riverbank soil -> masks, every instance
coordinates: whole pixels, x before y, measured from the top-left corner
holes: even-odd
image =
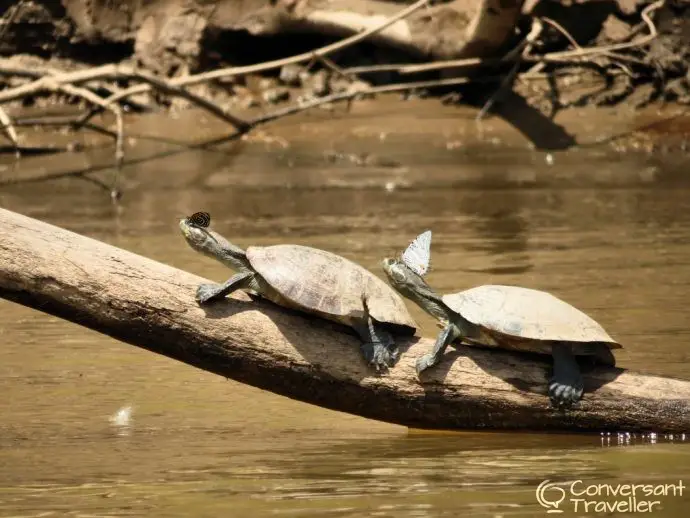
[[[200,0],[109,1],[99,0],[21,0],[2,2],[0,36],[0,106],[7,110],[2,125],[26,126],[71,104],[69,110],[91,108],[100,101],[140,83],[131,71],[166,81],[165,85],[185,84],[185,89],[213,104],[218,113],[284,110],[273,105],[302,106],[378,92],[377,88],[417,82],[404,90],[404,98],[435,96],[447,103],[460,102],[500,115],[516,127],[528,128],[538,119],[547,133],[554,129],[553,117],[561,110],[607,105],[637,108],[656,103],[687,104],[690,100],[690,2],[677,0],[544,1],[500,1],[483,0],[438,2],[416,8],[394,24],[323,58],[295,62],[243,74],[226,73],[207,79],[198,75],[224,68],[255,65],[311,51],[381,24],[415,2],[372,0],[257,0],[208,2]],[[170,90],[145,87],[113,104],[128,111],[179,110],[200,102],[170,95]],[[44,78],[87,69],[114,63],[129,73],[97,76],[91,81],[57,86]],[[410,65],[479,56],[470,66],[411,70]],[[492,39],[480,32],[504,28],[511,23],[504,35]],[[570,147],[576,141],[566,134],[556,148]],[[486,11],[500,17],[493,25],[480,15]],[[7,136],[19,146],[23,143],[12,127]],[[31,88],[32,82],[43,78],[45,88]],[[33,119],[20,118],[30,107]],[[70,118],[66,127],[83,127]]]

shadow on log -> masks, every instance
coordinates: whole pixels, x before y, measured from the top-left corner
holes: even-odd
[[[118,339],[238,381],[312,404],[393,423],[427,429],[521,429],[551,431],[649,431],[673,433],[690,431],[690,382],[600,367],[585,374],[586,393],[578,408],[564,413],[550,408],[546,391],[549,364],[527,356],[465,347],[446,355],[443,364],[418,382],[414,369],[414,359],[431,348],[432,340],[416,338],[400,343],[403,354],[400,363],[386,375],[376,376],[360,357],[357,339],[338,326],[283,309],[264,301],[253,301],[243,293],[203,309],[193,300],[196,287],[204,279],[106,244],[0,208],[0,296],[71,321]]]

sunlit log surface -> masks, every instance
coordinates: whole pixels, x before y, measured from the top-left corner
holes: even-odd
[[[431,1],[412,3],[413,12],[389,27],[371,36],[371,40],[376,43],[398,47],[422,57],[438,59],[448,59],[466,57],[488,57],[498,51],[514,34],[524,0],[457,0],[433,6]],[[295,8],[288,12],[281,12],[280,8],[254,13],[245,19],[244,27],[254,34],[271,34],[301,30],[341,36],[353,34],[375,27],[388,17],[396,15],[402,9],[400,4],[376,0],[330,0],[297,3]],[[424,4],[424,9],[414,9],[415,4]]]
[[[432,339],[398,340],[404,352],[400,363],[386,375],[376,376],[361,359],[357,339],[344,328],[251,299],[243,293],[203,309],[194,300],[195,287],[205,279],[112,246],[0,208],[0,294],[4,298],[71,321],[124,341],[202,369],[288,397],[332,409],[417,428],[438,429],[524,429],[550,431],[649,431],[673,433],[690,431],[690,382],[601,367],[586,374],[586,393],[578,408],[564,413],[550,408],[546,392],[549,364],[527,356],[464,347],[445,356],[441,366],[425,374],[421,384],[414,373],[414,359],[432,347]]]

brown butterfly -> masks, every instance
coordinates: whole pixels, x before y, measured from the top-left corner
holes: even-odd
[[[206,228],[210,225],[211,218],[209,213],[205,212],[196,212],[187,218],[188,222],[194,225],[199,227]]]

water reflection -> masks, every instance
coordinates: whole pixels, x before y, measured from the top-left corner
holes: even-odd
[[[539,509],[533,492],[542,480],[569,481],[579,479],[588,483],[627,481],[635,474],[637,483],[668,483],[668,466],[675,470],[674,477],[688,474],[678,466],[687,466],[689,449],[665,449],[665,445],[643,446],[629,450],[637,455],[619,456],[615,450],[600,450],[597,437],[567,436],[542,437],[518,434],[510,437],[510,447],[506,447],[506,434],[363,435],[346,439],[313,434],[306,431],[274,437],[269,445],[238,431],[204,434],[202,429],[182,430],[140,431],[130,438],[81,436],[78,440],[53,442],[45,448],[61,459],[82,449],[84,455],[62,476],[25,483],[20,480],[0,490],[5,508],[32,508],[37,512],[64,508],[77,500],[82,511],[100,509],[111,514],[152,512],[182,516],[187,509],[224,510],[240,508],[261,514],[287,513],[299,516],[385,512],[382,516],[409,515],[424,509],[428,516],[452,516],[456,513],[484,516],[484,512],[499,513],[509,509],[518,515],[528,516]],[[667,469],[656,469],[648,464],[655,459],[664,461]],[[682,499],[675,509],[682,510]]]

